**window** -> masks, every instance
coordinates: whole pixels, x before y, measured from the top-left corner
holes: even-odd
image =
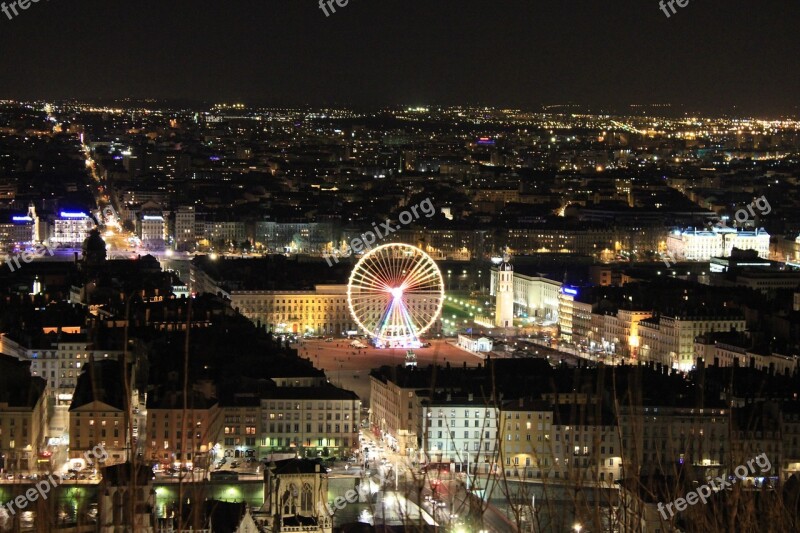
[[[301,511],[308,512],[312,511],[313,503],[313,495],[312,490],[309,484],[304,484],[303,487],[301,497]]]

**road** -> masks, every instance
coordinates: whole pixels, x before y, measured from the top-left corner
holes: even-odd
[[[86,164],[93,181],[91,189],[95,198],[99,213],[98,219],[101,235],[108,246],[109,254],[116,253],[124,253],[129,251],[136,236],[124,230],[118,218],[118,212],[114,205],[107,189],[107,185],[103,183],[97,172],[97,165],[91,156],[88,146],[84,146],[84,154],[86,158]]]
[[[434,472],[423,474],[411,458],[397,454],[368,431],[363,430],[361,434],[361,462],[367,461],[370,472],[380,472],[381,467],[385,469],[383,479],[388,489],[394,489],[405,496],[407,500],[417,505],[433,517],[437,524],[444,526],[446,530],[505,533],[517,531],[515,525],[507,519],[500,510],[472,495],[472,506],[483,511],[478,511],[479,517],[473,517],[463,477],[457,474]],[[369,448],[369,452],[364,454],[365,447]]]

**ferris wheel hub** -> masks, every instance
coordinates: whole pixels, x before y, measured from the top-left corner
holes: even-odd
[[[390,290],[390,292],[395,299],[400,299],[403,295],[404,290],[400,287],[395,287]]]

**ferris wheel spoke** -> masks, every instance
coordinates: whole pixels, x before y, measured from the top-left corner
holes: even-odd
[[[404,286],[410,280],[414,280],[418,274],[420,272],[431,266],[424,261],[419,261],[415,263],[412,263],[408,269],[405,269],[405,273],[403,279]]]
[[[405,287],[407,281],[415,276],[415,272],[417,271],[426,264],[424,257],[416,255],[408,257],[406,262],[404,262],[402,270],[402,283]]]
[[[415,299],[426,298],[424,297],[441,299],[444,295],[443,287],[437,285],[435,280],[429,280],[427,281],[421,281],[410,286],[404,289],[404,293]]]
[[[404,292],[409,293],[416,293],[432,291],[437,291],[441,294],[444,288],[440,286],[434,276],[434,273],[430,273],[427,277],[408,281],[404,286]]]
[[[391,288],[397,284],[397,278],[396,273],[390,257],[384,255],[382,250],[380,254],[376,254],[376,267],[385,273],[388,284]]]
[[[351,285],[355,288],[370,287],[376,290],[385,290],[389,286],[387,282],[374,273],[360,273],[351,279]]]
[[[348,296],[352,299],[356,299],[361,300],[369,298],[373,298],[378,299],[385,298],[388,293],[384,290],[379,290],[370,288],[366,290],[353,289]]]
[[[416,286],[429,280],[433,280],[437,274],[438,270],[435,265],[415,265],[414,269],[405,277],[403,285],[405,290],[411,290]]]
[[[421,262],[422,258],[415,254],[410,254],[402,257],[398,267],[398,284],[402,285],[408,277],[409,273],[415,269],[417,265]]]
[[[416,259],[415,255],[411,255],[401,254],[399,258],[395,263],[396,284],[400,286],[405,278],[407,272],[413,265]]]
[[[390,281],[377,272],[366,270],[362,270],[354,273],[351,277],[351,284],[354,282],[368,284],[374,287],[378,290],[386,290],[390,285]]]

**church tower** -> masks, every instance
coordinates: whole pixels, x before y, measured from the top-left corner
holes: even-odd
[[[503,259],[503,262],[498,265],[498,271],[496,297],[495,325],[502,328],[513,327],[514,305],[513,274],[513,268],[510,262],[510,257],[506,254]]]

